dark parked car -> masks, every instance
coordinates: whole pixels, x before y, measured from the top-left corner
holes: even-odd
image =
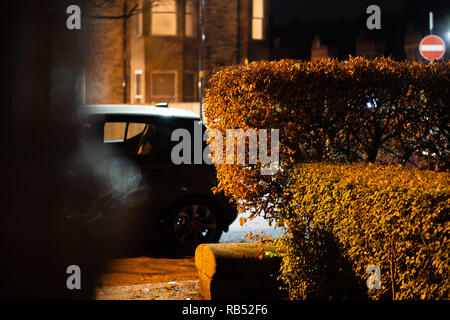
[[[217,183],[214,165],[200,164],[185,164],[175,165],[171,159],[171,151],[178,141],[171,141],[172,132],[177,129],[184,128],[194,137],[194,127],[200,117],[194,113],[183,109],[148,106],[118,105],[95,105],[82,107],[81,117],[82,131],[80,138],[82,147],[77,157],[71,159],[68,174],[72,191],[78,197],[71,197],[66,206],[66,215],[73,220],[83,221],[92,226],[93,232],[113,233],[118,230],[123,233],[135,235],[150,235],[163,232],[173,242],[185,248],[194,248],[198,243],[217,242],[221,235],[236,218],[238,212],[223,195],[214,195],[211,190]],[[89,209],[76,210],[87,198],[90,204]],[[192,143],[191,158],[193,155],[194,143]],[[203,141],[202,150],[205,146]]]

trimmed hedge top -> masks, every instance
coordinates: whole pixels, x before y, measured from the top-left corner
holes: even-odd
[[[429,64],[410,62],[397,62],[387,58],[366,59],[350,57],[347,61],[321,60],[314,62],[302,62],[290,60],[271,62],[264,61],[229,67],[211,77],[205,98],[205,115],[208,127],[219,130],[226,136],[226,129],[242,128],[267,129],[280,129],[280,170],[276,176],[261,177],[258,165],[217,165],[219,183],[218,188],[239,202],[241,211],[252,208],[256,209],[255,214],[263,212],[269,217],[276,214],[271,203],[277,202],[272,196],[284,188],[286,183],[283,172],[296,163],[328,160],[342,162],[368,161],[386,164],[401,163],[412,166],[446,170],[450,168],[449,138],[450,134],[449,108],[450,102],[450,62],[440,62]]]

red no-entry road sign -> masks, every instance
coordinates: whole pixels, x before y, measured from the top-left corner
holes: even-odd
[[[434,35],[430,35],[422,39],[419,46],[419,50],[423,58],[424,58],[431,61],[436,60],[442,58],[444,54],[446,49],[445,42],[439,37]]]

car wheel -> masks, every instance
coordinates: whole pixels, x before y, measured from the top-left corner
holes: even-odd
[[[213,243],[218,242],[221,236],[222,232],[219,221],[218,214],[219,211],[215,205],[207,201],[201,200],[203,201],[192,201],[178,206],[172,211],[169,227],[169,234],[175,244],[183,249],[195,250],[196,246],[202,243]]]

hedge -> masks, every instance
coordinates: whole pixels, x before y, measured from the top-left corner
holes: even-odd
[[[274,175],[261,175],[261,164],[216,164],[219,183],[215,191],[222,191],[237,204],[240,212],[251,211],[253,216],[262,215],[278,225],[287,228],[282,238],[274,242],[277,253],[284,255],[281,277],[287,285],[291,298],[319,298],[362,297],[404,299],[448,298],[448,240],[449,178],[450,160],[449,147],[450,63],[446,61],[429,64],[413,62],[399,62],[386,58],[367,59],[350,57],[346,62],[330,59],[313,62],[286,60],[271,62],[263,61],[228,67],[214,75],[209,82],[204,101],[207,128],[221,131],[225,139],[227,129],[279,129],[280,147],[278,172]],[[377,265],[381,268],[382,288],[368,292],[365,281],[369,275],[365,273],[368,265]]]
[[[276,194],[285,186],[284,170],[296,163],[327,160],[344,162],[365,161],[388,164],[397,163],[436,168],[444,171],[450,169],[449,139],[450,135],[449,115],[450,95],[450,62],[428,64],[413,62],[398,62],[385,58],[368,59],[350,57],[347,61],[327,60],[308,62],[285,60],[271,62],[263,61],[229,67],[215,74],[209,81],[204,100],[206,122],[209,128],[220,130],[225,138],[227,129],[280,129],[280,164],[282,169],[277,176],[262,177],[258,165],[218,165],[219,190],[223,191],[241,205],[241,211],[254,209],[256,215],[263,212],[268,218],[277,216],[270,204],[276,201],[271,195]]]
[[[292,173],[292,184],[281,193],[284,200],[279,207],[279,214],[284,216],[288,230],[281,238],[270,241],[283,259],[280,277],[286,283],[291,298],[324,298],[363,297],[365,293],[372,298],[407,299],[448,299],[450,286],[450,260],[449,256],[450,240],[450,174],[406,169],[399,167],[364,164],[345,165],[339,164],[316,163],[298,165]],[[381,271],[381,290],[366,288],[367,273],[366,268],[370,265],[377,265]]]

